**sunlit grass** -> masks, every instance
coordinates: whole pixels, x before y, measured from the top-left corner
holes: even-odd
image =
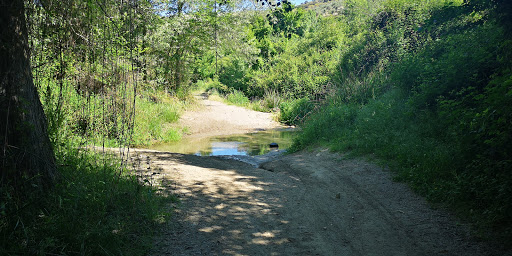
[[[159,142],[164,142],[177,141],[181,139],[182,133],[181,129],[172,124],[177,122],[181,113],[185,107],[185,103],[175,98],[163,95],[157,102],[147,100],[144,98],[138,98],[135,116],[135,125],[133,133],[133,140],[132,144],[137,145],[146,145]]]

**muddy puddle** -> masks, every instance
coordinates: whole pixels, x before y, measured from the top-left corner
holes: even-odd
[[[211,137],[199,139],[195,138],[184,138],[178,142],[154,145],[150,147],[150,149],[169,152],[187,154],[192,154],[200,156],[254,156],[266,154],[276,149],[270,148],[269,143],[277,143],[279,146],[279,151],[285,150],[290,147],[297,131],[293,129],[276,129],[253,133],[224,136]]]

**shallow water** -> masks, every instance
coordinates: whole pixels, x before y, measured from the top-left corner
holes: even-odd
[[[178,142],[155,145],[151,146],[150,149],[169,152],[187,154],[193,154],[203,156],[239,156],[248,155],[252,156],[265,154],[271,151],[269,144],[272,143],[278,143],[280,150],[286,149],[291,146],[294,137],[297,132],[292,129],[277,129],[253,133],[212,137],[200,139],[195,139],[185,138]]]

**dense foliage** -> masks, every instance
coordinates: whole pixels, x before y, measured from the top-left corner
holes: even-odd
[[[43,0],[39,1],[24,1],[33,76],[48,123],[48,133],[56,154],[59,174],[57,183],[43,191],[29,176],[15,182],[2,177],[0,185],[0,255],[67,255],[71,254],[90,255],[142,255],[150,247],[155,224],[164,220],[165,210],[160,203],[164,198],[126,166],[126,154],[121,154],[121,159],[87,151],[93,145],[108,147],[147,144],[157,141],[178,140],[182,133],[170,124],[177,120],[187,96],[178,92],[185,82],[181,75],[160,72],[157,62],[163,59],[174,68],[187,62],[189,52],[179,51],[168,56],[157,55],[164,47],[151,37],[168,24],[180,24],[187,29],[205,25],[195,23],[199,18],[179,19],[162,13],[164,9],[172,11],[177,1],[72,1]],[[168,50],[191,45],[169,40]],[[174,31],[175,38],[183,31]],[[205,5],[199,1],[197,6]]]
[[[298,8],[285,1],[275,2],[263,0],[248,5],[241,1],[182,0],[78,1],[40,0],[26,2],[33,75],[48,120],[50,137],[56,151],[62,175],[62,181],[44,197],[13,190],[7,181],[2,183],[0,213],[1,240],[5,253],[52,254],[138,254],[147,247],[143,241],[150,233],[146,227],[162,216],[155,193],[109,160],[101,161],[79,149],[87,145],[139,145],[180,139],[181,132],[172,125],[188,102],[193,86],[219,93],[229,102],[263,111],[276,111],[281,122],[302,126],[302,134],[295,140],[294,150],[321,145],[337,150],[374,156],[395,171],[398,179],[407,182],[418,192],[433,201],[447,205],[480,227],[484,236],[495,230],[505,239],[512,239],[512,54],[511,3],[505,0],[367,0],[315,1]],[[129,247],[126,237],[140,237],[141,247]]]
[[[64,138],[78,136],[86,142],[107,145],[138,145],[179,139],[181,133],[169,124],[176,121],[183,106],[182,102],[187,99],[186,88],[190,56],[199,53],[209,39],[205,34],[210,20],[202,18],[213,16],[209,13],[183,17],[180,12],[187,10],[173,11],[178,1],[135,1],[129,2],[105,1],[101,2],[89,1],[42,1],[39,5],[32,2],[27,3],[27,16],[30,26],[30,42],[33,49],[31,59],[34,75],[34,81],[39,90],[48,120],[50,136],[55,142]],[[158,15],[166,10],[169,16]],[[151,120],[152,126],[144,121]],[[190,38],[206,38],[199,40],[194,40]],[[194,7],[187,4],[186,8]]]
[[[242,29],[225,32],[221,37],[235,38],[238,51],[230,44],[222,45],[218,53],[221,60],[217,72],[199,76],[211,87],[224,94],[236,104],[247,105],[242,96],[252,100],[254,108],[279,111],[281,122],[303,125],[303,132],[295,142],[295,150],[318,145],[327,145],[334,149],[360,154],[373,154],[395,170],[399,179],[407,182],[420,193],[435,202],[445,203],[484,230],[494,230],[506,239],[512,237],[512,158],[511,59],[512,46],[510,26],[511,3],[499,0],[452,1],[358,0],[342,1],[343,11],[337,15],[321,16],[312,11],[306,11],[301,8],[272,8],[264,12],[246,13],[245,19],[249,21]],[[202,70],[213,63],[206,58],[201,60]],[[315,4],[307,4],[311,9]]]
[[[400,1],[376,1],[372,7],[357,1],[346,1],[352,4],[345,19],[348,24],[358,23],[357,29],[350,34],[351,41],[341,49],[343,53],[337,67],[339,71],[332,78],[336,79],[337,93],[332,97],[305,123],[303,133],[295,144],[296,149],[325,143],[336,150],[349,150],[354,153],[373,154],[396,170],[399,179],[408,182],[420,193],[433,201],[445,203],[485,230],[493,229],[506,240],[512,236],[512,165],[511,134],[512,114],[511,59],[511,36],[506,17],[510,17],[510,4],[500,1],[461,2],[445,1],[416,2]],[[357,8],[373,11],[361,17]]]

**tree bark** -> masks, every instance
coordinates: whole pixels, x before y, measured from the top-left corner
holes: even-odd
[[[25,17],[23,0],[0,0],[0,125],[1,185],[10,184],[16,188],[28,181],[31,186],[42,188],[52,185],[57,174],[54,153],[48,137],[46,118],[36,89],[33,82],[30,64],[30,51],[28,43],[28,34]]]

